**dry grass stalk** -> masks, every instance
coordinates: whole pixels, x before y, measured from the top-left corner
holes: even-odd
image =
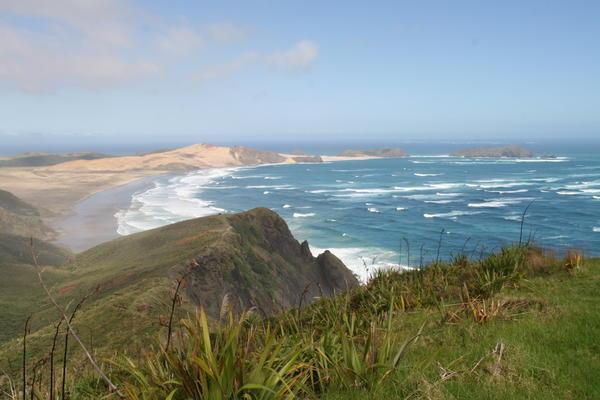
[[[71,334],[75,339],[88,359],[90,363],[102,379],[108,386],[111,392],[115,392],[121,396],[116,386],[96,362],[79,336],[74,329],[67,316],[64,309],[57,302],[45,283],[43,276],[43,270],[39,263],[36,252],[35,251],[33,239],[31,239],[30,244],[33,261],[36,268],[38,279],[42,287],[48,298],[56,309],[58,310],[62,319],[64,319]]]

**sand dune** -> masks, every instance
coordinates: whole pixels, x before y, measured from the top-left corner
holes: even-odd
[[[262,164],[269,163],[295,163],[295,157],[267,151],[262,151],[240,146],[233,147],[217,146],[206,144],[197,144],[173,150],[142,155],[104,158],[93,160],[79,160],[67,162],[44,168],[47,172],[66,171],[98,171],[117,172],[147,170],[171,171],[196,169],[201,168],[212,168]]]

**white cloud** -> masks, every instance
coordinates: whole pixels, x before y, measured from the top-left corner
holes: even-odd
[[[287,50],[264,54],[256,52],[248,52],[228,62],[203,68],[195,77],[197,80],[211,80],[224,78],[232,75],[254,64],[260,64],[278,68],[276,69],[292,72],[303,71],[309,68],[318,56],[318,46],[315,42],[307,40],[301,40]]]
[[[279,51],[269,55],[266,58],[267,63],[278,68],[290,70],[303,70],[309,67],[318,55],[318,45],[312,41],[306,40],[302,40],[289,49],[284,51]]]
[[[217,41],[223,42],[227,42],[238,41],[243,39],[249,34],[250,30],[246,27],[235,24],[228,22],[224,22],[220,23],[214,23],[205,25],[203,28],[204,33],[211,39]]]
[[[249,35],[250,29],[230,22],[222,22],[206,24],[194,24],[185,19],[176,23],[165,21],[161,16],[150,15],[137,6],[135,0],[0,0],[0,16],[9,18],[0,18],[0,89],[8,87],[29,91],[49,91],[72,87],[95,89],[118,86],[135,80],[161,77],[173,70],[177,63],[183,63],[186,57],[198,55],[201,50],[208,60],[213,46],[242,41]],[[194,77],[200,80],[218,79],[238,72],[253,64],[268,66],[287,71],[295,71],[307,69],[318,55],[318,47],[314,42],[303,40],[286,50],[269,53],[246,51],[230,62],[203,69]]]
[[[1,0],[0,5],[0,13],[35,18],[56,24],[63,27],[75,30],[93,40],[97,42],[112,46],[125,47],[130,45],[132,40],[132,32],[129,26],[130,19],[139,14],[128,1],[112,0]]]
[[[247,28],[230,23],[217,23],[194,26],[188,23],[181,23],[183,24],[170,26],[158,34],[155,42],[156,48],[160,51],[173,54],[187,54],[195,50],[202,48],[208,44],[212,43],[216,43],[240,41],[246,37],[248,33]]]
[[[30,91],[40,91],[49,90],[66,85],[96,89],[154,75],[160,71],[160,66],[141,57],[134,58],[126,57],[121,51],[110,46],[100,45],[86,38],[73,39],[65,33],[49,31],[41,33],[28,31],[4,24],[0,26],[0,80],[7,85]]]
[[[192,50],[200,48],[204,46],[205,40],[201,34],[196,30],[188,26],[173,26],[165,31],[164,33],[159,34],[156,40],[156,47],[163,52],[175,54],[185,54]]]
[[[210,66],[203,69],[193,77],[198,80],[205,81],[218,79],[227,77],[236,73],[248,66],[260,60],[261,57],[259,53],[255,52],[248,52],[228,62],[222,64]]]

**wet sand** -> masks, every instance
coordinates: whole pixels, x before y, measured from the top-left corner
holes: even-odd
[[[75,204],[70,214],[65,217],[59,217],[49,221],[52,228],[58,233],[54,242],[77,253],[88,249],[104,242],[120,237],[117,231],[118,224],[115,215],[118,211],[129,207],[133,195],[153,187],[153,183],[157,176],[138,179],[132,182],[96,193]]]

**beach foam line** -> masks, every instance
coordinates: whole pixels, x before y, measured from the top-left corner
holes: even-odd
[[[227,210],[215,206],[213,202],[200,199],[198,195],[204,190],[207,185],[234,173],[238,168],[224,168],[222,169],[209,169],[195,171],[182,176],[178,176],[167,179],[157,178],[154,182],[154,187],[139,193],[132,195],[129,208],[117,211],[114,215],[117,220],[117,234],[126,235],[163,226],[184,220],[218,214]]]

